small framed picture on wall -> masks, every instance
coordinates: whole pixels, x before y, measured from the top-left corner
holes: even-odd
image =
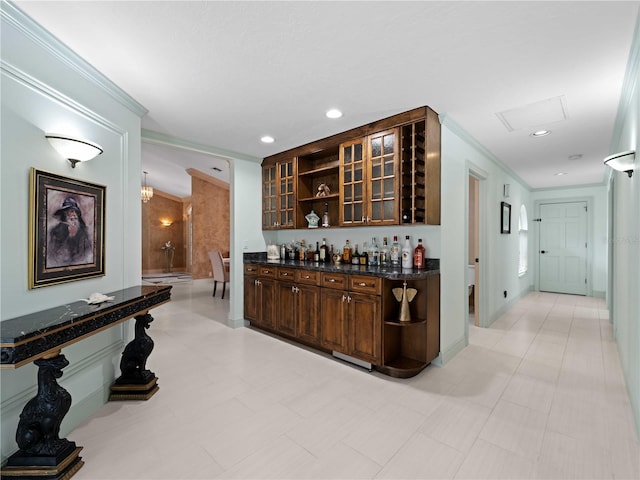
[[[505,202],[501,202],[501,234],[511,234],[511,205]]]

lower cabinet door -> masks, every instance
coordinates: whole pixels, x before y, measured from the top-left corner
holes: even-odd
[[[321,345],[325,348],[347,354],[346,335],[347,337],[347,292],[339,290],[328,289],[324,288],[321,293],[320,324],[320,329]]]
[[[276,282],[271,279],[260,278],[259,293],[260,300],[259,301],[259,324],[267,328],[274,330],[276,327],[276,316],[277,312],[276,305]]]
[[[349,313],[348,320],[348,339],[349,355],[379,366],[381,355],[381,302],[380,297],[372,295],[359,294],[350,292],[348,304]]]
[[[296,336],[296,302],[298,295],[296,292],[296,288],[293,284],[278,282],[277,285],[277,305],[278,313],[276,321],[276,328],[278,332],[285,335]]]
[[[244,318],[253,323],[257,321],[257,291],[258,287],[256,283],[256,276],[244,276]]]
[[[297,336],[303,341],[313,344],[319,344],[321,340],[320,337],[320,326],[319,322],[320,314],[320,288],[316,286],[312,286],[298,285],[297,299]]]

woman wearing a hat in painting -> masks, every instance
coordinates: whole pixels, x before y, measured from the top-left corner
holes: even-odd
[[[60,209],[58,209],[53,215],[59,219],[59,223],[52,228],[49,233],[49,245],[47,255],[47,267],[66,266],[84,264],[90,262],[91,250],[91,244],[86,225],[82,218],[82,213],[75,198],[71,196],[67,196],[64,200]]]

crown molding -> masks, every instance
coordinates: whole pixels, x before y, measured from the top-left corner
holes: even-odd
[[[223,189],[230,190],[230,184],[207,174],[196,169],[192,168],[189,168],[185,171],[192,177],[198,178],[204,181],[214,185]]]
[[[15,28],[25,36],[37,44],[63,63],[107,93],[119,103],[140,117],[147,114],[148,110],[119,87],[49,32],[27,15],[14,4],[7,0],[0,0],[0,19]]]
[[[462,127],[447,114],[439,114],[440,123],[445,126],[460,138],[492,162],[506,174],[512,177],[526,189],[532,192],[532,187],[526,182],[510,168],[502,162],[491,152],[481,144]]]
[[[153,144],[170,146],[195,152],[208,154],[232,160],[243,160],[257,163],[261,163],[263,159],[261,158],[217,147],[194,142],[158,132],[145,129],[142,129],[141,136],[143,142]]]
[[[632,103],[632,99],[639,87],[640,69],[640,15],[637,16],[632,43],[629,54],[625,76],[623,83],[610,146],[610,154],[629,147],[636,150],[635,145],[620,145],[620,141],[623,135],[624,124],[629,112],[630,108],[635,107]]]

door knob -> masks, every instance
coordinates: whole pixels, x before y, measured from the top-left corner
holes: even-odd
[[[547,253],[547,251],[543,250],[542,249],[540,253],[543,254]]]

